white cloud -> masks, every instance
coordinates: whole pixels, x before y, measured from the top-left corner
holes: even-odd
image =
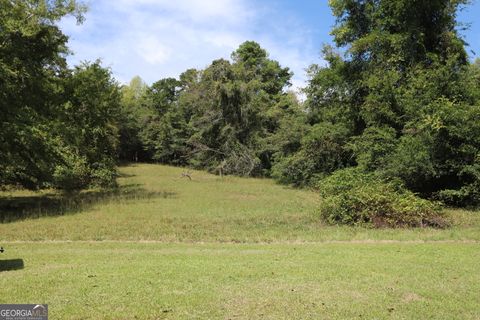
[[[196,22],[203,22],[207,21],[212,22],[216,19],[223,19],[230,22],[237,22],[249,15],[250,11],[247,9],[242,0],[178,0],[174,1],[168,0],[117,0],[118,6],[123,8],[123,10],[135,10],[140,7],[156,10],[160,8],[165,11],[172,13]]]
[[[163,44],[156,38],[151,35],[143,36],[136,41],[135,50],[140,57],[144,59],[147,63],[152,64],[161,64],[168,61],[171,55],[172,50]]]
[[[245,40],[240,35],[228,32],[224,32],[206,31],[202,36],[203,40],[208,44],[212,45],[219,48],[224,48],[231,49],[236,47]]]
[[[71,19],[65,19],[62,23],[62,27],[67,34],[71,36],[70,47],[76,55],[69,58],[72,65],[84,60],[92,61],[100,57],[106,65],[111,67],[116,78],[122,82],[128,82],[133,76],[140,75],[148,84],[165,77],[176,77],[188,68],[205,68],[213,59],[226,58],[245,40],[255,40],[270,52],[272,58],[279,60],[282,65],[290,67],[296,75],[292,82],[297,86],[303,84],[305,79],[305,68],[318,59],[319,45],[317,49],[309,36],[308,29],[299,22],[283,13],[275,12],[268,8],[261,7],[252,0],[117,0],[114,7],[109,0],[97,0],[91,3],[84,25],[76,26]]]

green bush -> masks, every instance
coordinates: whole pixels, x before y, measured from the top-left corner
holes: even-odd
[[[102,188],[113,188],[117,187],[116,179],[118,175],[115,167],[112,163],[111,165],[101,163],[95,166],[96,168],[92,170],[91,175],[92,180],[91,184]]]
[[[89,165],[87,159],[71,151],[67,148],[61,148],[62,163],[56,165],[53,174],[53,182],[51,186],[55,188],[69,192],[76,191],[89,187],[113,188],[117,186],[116,182],[117,174],[115,162],[108,159]]]
[[[291,184],[297,186],[303,186],[308,184],[312,178],[315,172],[315,160],[308,156],[302,151],[292,155],[288,157],[284,157],[277,160],[274,164],[272,168],[272,177],[277,180],[281,183],[287,184]]]
[[[56,188],[67,191],[79,190],[84,188],[88,186],[90,182],[90,170],[87,163],[86,159],[74,153],[70,152],[69,153],[65,147],[64,151],[62,164],[57,165],[54,170],[53,177],[53,186]]]
[[[320,212],[323,219],[329,223],[334,224],[357,225],[371,225],[375,227],[444,227],[449,224],[442,215],[438,204],[418,197],[413,193],[403,188],[400,183],[383,181],[373,174],[367,174],[356,168],[350,168],[337,171],[321,181],[316,185],[323,197]]]

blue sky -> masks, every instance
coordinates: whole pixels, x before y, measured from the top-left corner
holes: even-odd
[[[83,61],[93,61],[100,57],[106,66],[111,68],[115,77],[122,83],[127,83],[133,76],[140,75],[148,84],[165,77],[175,77],[188,68],[205,68],[213,59],[226,58],[245,40],[256,40],[269,52],[271,57],[294,71],[295,75],[293,81],[294,87],[302,86],[306,80],[305,69],[312,63],[322,63],[320,52],[323,43],[332,43],[329,33],[334,21],[326,0],[128,0],[87,0],[89,8],[84,25],[77,26],[73,18],[66,18],[60,24],[65,33],[70,36],[69,46],[73,53],[68,62],[73,65]],[[476,51],[476,56],[480,56],[480,0],[475,0],[474,4],[460,13],[460,21],[472,24],[469,31],[462,32],[470,46],[468,50]]]

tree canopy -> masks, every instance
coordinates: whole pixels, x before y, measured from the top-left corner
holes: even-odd
[[[56,24],[63,16],[74,15],[80,23],[83,19],[84,6],[72,0],[56,1],[40,1],[34,0],[20,1],[0,0],[0,29],[0,185],[18,184],[28,188],[52,187],[69,188],[82,188],[96,180],[95,174],[105,162],[112,163],[107,166],[113,172],[112,149],[113,142],[109,137],[107,125],[116,119],[102,109],[113,107],[117,104],[114,97],[117,87],[110,73],[98,64],[86,65],[70,70],[67,66],[65,58],[68,53],[67,38]]]
[[[72,190],[95,185],[114,186],[117,161],[148,161],[206,169],[215,173],[249,176],[270,176],[283,183],[317,188],[350,176],[356,181],[382,184],[367,190],[398,190],[396,198],[387,199],[395,210],[403,213],[400,199],[414,199],[416,195],[454,205],[480,205],[480,62],[469,62],[457,19],[458,10],[469,3],[465,0],[329,0],[336,23],[331,32],[336,46],[325,46],[322,51],[326,66],[312,65],[308,68],[309,80],[304,92],[307,100],[301,101],[289,90],[292,71],[269,57],[267,51],[254,41],[245,41],[226,59],[213,60],[204,70],[188,69],[176,78],[162,78],[149,86],[136,76],[128,85],[120,86],[100,61],[69,68],[64,60],[68,53],[67,38],[56,24],[63,16],[72,15],[83,21],[84,6],[72,0],[46,1],[31,0],[23,1],[0,0],[0,181],[0,185],[20,185],[30,188],[53,187]],[[433,207],[419,200],[418,207],[433,213]],[[349,190],[367,197],[370,193],[352,186]]]
[[[425,196],[440,199],[451,204],[478,203],[479,168],[478,163],[480,147],[478,121],[479,108],[477,67],[469,63],[464,47],[464,42],[458,33],[457,11],[468,1],[456,1],[332,0],[330,4],[337,21],[332,31],[335,42],[343,54],[328,46],[324,50],[324,57],[328,63],[327,67],[311,66],[309,70],[311,78],[305,91],[307,95],[306,106],[311,130],[306,137],[313,135],[316,143],[312,144],[312,138],[304,139],[299,151],[279,162],[277,173],[281,179],[299,184],[308,184],[341,168],[356,166],[367,172],[375,172],[387,180],[398,179],[408,188]],[[324,154],[315,160],[315,155]]]

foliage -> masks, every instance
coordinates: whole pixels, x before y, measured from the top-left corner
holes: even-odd
[[[87,162],[85,158],[78,155],[72,152],[69,149],[65,148],[62,151],[61,155],[63,163],[58,164],[55,168],[53,175],[53,185],[58,188],[63,190],[70,191],[78,190],[83,188],[90,183],[90,174]]]
[[[271,57],[257,42],[245,41],[233,52],[230,60],[217,59],[203,70],[189,69],[178,77],[161,79],[148,87],[138,76],[121,88],[100,62],[84,63],[70,70],[66,64],[67,38],[56,25],[64,16],[73,15],[81,22],[85,8],[75,1],[14,1],[0,0],[0,163],[0,186],[21,185],[30,189],[52,187],[73,190],[93,185],[110,186],[115,185],[116,161],[150,161],[200,168],[221,174],[249,176],[272,176],[281,182],[301,186],[311,186],[339,170],[352,167],[380,178],[378,189],[367,183],[373,196],[393,188],[389,181],[398,181],[404,186],[389,198],[375,198],[371,204],[383,203],[394,211],[403,212],[403,201],[408,198],[422,210],[423,205],[412,192],[426,198],[439,199],[450,205],[480,205],[480,120],[480,64],[468,62],[464,42],[458,32],[457,12],[468,0],[329,0],[336,22],[331,34],[337,47],[325,46],[323,50],[326,66],[313,65],[308,68],[309,84],[304,90],[306,101],[299,101],[294,93],[287,91],[293,73]],[[404,223],[408,225],[423,224],[417,221]],[[356,187],[351,192],[364,192]]]
[[[427,200],[421,199],[411,192],[405,189],[398,183],[381,181],[375,174],[362,172],[358,167],[339,170],[321,181],[316,185],[323,197],[320,209],[321,216],[328,222],[334,224],[361,225],[372,225],[376,227],[444,227],[448,224],[441,214],[438,205]]]
[[[273,168],[273,176],[283,183],[292,183],[298,185],[309,185],[316,179],[332,173],[337,169],[346,166],[350,157],[349,152],[345,147],[345,142],[349,135],[349,129],[340,124],[321,123],[311,127],[307,134],[303,137],[299,151],[290,156],[285,157],[276,163]]]
[[[190,165],[223,174],[246,175],[268,175],[275,154],[280,152],[281,147],[272,146],[270,142],[279,140],[273,137],[287,122],[294,123],[301,112],[298,101],[289,93],[285,93],[283,89],[288,86],[291,74],[288,68],[282,68],[277,61],[268,59],[268,53],[255,42],[247,41],[232,54],[232,62],[222,59],[216,60],[204,70],[189,69],[179,76],[179,80],[172,78],[161,79],[148,88],[141,98],[135,100],[145,105],[143,109],[152,111],[141,120],[141,128],[138,135],[144,150],[150,160],[175,165]]]
[[[443,98],[434,101],[424,108],[417,119],[406,125],[404,134],[399,141],[397,148],[389,158],[386,173],[391,176],[400,177],[410,189],[428,195],[432,195],[443,190],[459,190],[469,185],[471,189],[479,179],[472,169],[477,167],[477,159],[480,148],[478,116],[480,111],[478,107],[455,103]]]
[[[53,187],[70,190],[81,189],[93,184],[114,186],[116,174],[115,165],[118,149],[118,130],[120,98],[119,89],[109,70],[102,67],[99,61],[89,64],[85,63],[71,70],[67,67],[65,58],[68,53],[67,38],[55,24],[66,15],[76,15],[78,23],[83,20],[84,6],[74,1],[1,1],[0,17],[0,109],[0,185],[20,185],[32,189]]]
[[[108,69],[103,68],[98,61],[91,64],[85,63],[76,67],[66,81],[64,93],[68,99],[64,106],[62,117],[58,130],[62,132],[62,143],[82,160],[80,166],[88,169],[88,178],[80,177],[78,181],[84,181],[83,185],[75,185],[76,187],[83,188],[92,185],[110,186],[115,185],[115,161],[118,150],[118,124],[121,97],[119,88]],[[63,151],[57,155],[62,165],[69,167],[70,161],[62,161]],[[68,170],[68,180],[60,179],[67,182],[77,170]],[[66,172],[60,170],[56,173],[58,181],[59,172]],[[83,176],[85,170],[80,170]],[[59,187],[65,187],[63,182]]]
[[[396,133],[394,129],[389,127],[368,127],[361,136],[353,137],[349,146],[354,154],[359,167],[367,171],[373,171],[384,168],[388,165],[388,156],[395,150],[397,143]]]
[[[55,149],[58,145],[58,132],[52,132],[52,119],[57,120],[62,81],[66,71],[65,56],[67,52],[66,44],[67,38],[59,29],[55,23],[66,15],[74,15],[81,22],[84,8],[73,1],[16,1],[0,0],[0,23],[0,185],[17,184],[30,188],[39,188],[50,182],[57,162]]]
[[[145,97],[148,87],[139,76],[133,78],[129,84],[122,87],[121,92],[122,96],[121,101],[121,109],[119,115],[119,160],[139,162],[150,160],[150,157],[144,149],[140,134],[148,117],[154,115],[154,112],[146,106]]]
[[[278,158],[273,173],[280,181],[300,185],[308,185],[317,178],[351,165],[357,166],[362,170],[375,173],[387,181],[400,180],[407,189],[428,198],[441,199],[450,204],[471,205],[478,201],[479,189],[476,160],[480,152],[478,116],[480,72],[477,63],[469,64],[463,43],[457,31],[456,13],[467,1],[449,1],[445,0],[425,1],[388,0],[374,1],[331,0],[330,5],[337,20],[332,32],[335,42],[345,54],[337,53],[333,47],[325,46],[323,53],[328,66],[322,67],[314,65],[309,68],[310,81],[305,91],[307,97],[306,106],[308,123],[311,127],[297,150]],[[325,146],[332,146],[332,137],[328,135],[317,135],[314,143],[307,138],[318,126],[327,128],[333,126],[347,129],[326,154]]]
[[[274,150],[265,147],[265,141],[277,131],[282,112],[288,113],[288,105],[296,102],[288,100],[282,90],[288,85],[291,74],[287,68],[282,68],[277,61],[268,59],[268,53],[255,42],[244,42],[232,55],[233,64],[225,60],[214,61],[203,73],[199,82],[200,92],[204,93],[202,102],[192,117],[192,123],[196,130],[189,142],[193,145],[193,163],[212,170],[231,174],[246,175],[258,175],[270,168]],[[283,110],[280,104],[287,105]]]

